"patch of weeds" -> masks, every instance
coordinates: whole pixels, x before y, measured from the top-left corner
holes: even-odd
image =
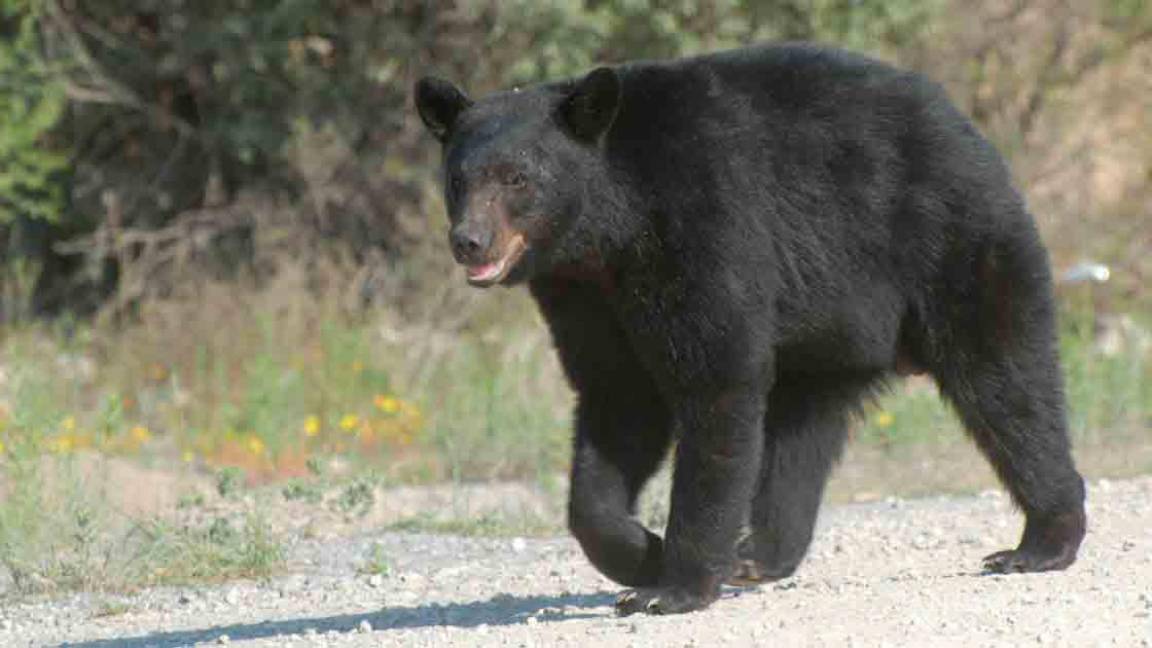
[[[244,479],[244,473],[240,468],[234,467],[226,467],[217,472],[216,479],[216,485],[217,491],[221,497],[228,498],[236,498],[243,489]]]
[[[283,487],[281,492],[285,499],[291,501],[300,501],[312,504],[319,504],[323,499],[323,489],[318,485],[309,483],[299,480],[293,480]]]
[[[238,526],[225,518],[217,517],[206,528],[176,527],[160,521],[142,529],[146,538],[142,543],[145,553],[142,557],[151,568],[141,579],[148,584],[180,585],[208,581],[218,581],[239,578],[264,578],[274,573],[284,560],[284,549],[272,535],[264,521],[256,516],[249,516]]]
[[[181,510],[202,507],[205,503],[204,494],[197,492],[182,494],[177,502],[177,508]]]
[[[131,606],[124,602],[120,601],[109,601],[107,600],[100,603],[93,613],[93,618],[102,618],[117,617],[125,614],[131,610]]]
[[[363,561],[357,566],[356,571],[361,574],[366,575],[376,575],[387,576],[391,571],[391,566],[384,549],[380,543],[373,543],[371,547],[367,550]]]
[[[305,465],[310,474],[316,477],[322,477],[325,471],[324,472],[323,460],[318,456],[314,456],[307,459]]]
[[[237,532],[226,517],[217,517],[212,522],[207,529],[206,536],[209,541],[217,545],[224,546],[234,542],[237,537]]]
[[[13,594],[24,595],[74,590],[110,592],[123,591],[154,584],[178,584],[246,577],[265,577],[274,571],[283,561],[283,549],[261,518],[250,517],[237,524],[221,517],[202,525],[177,525],[158,518],[134,519],[110,508],[100,486],[84,479],[69,460],[49,465],[34,461],[20,461],[7,457],[11,491],[0,502],[0,571],[6,571],[13,584]],[[110,607],[104,615],[116,613]]]
[[[361,478],[350,483],[332,503],[333,508],[337,511],[346,515],[364,516],[370,510],[376,499],[374,485],[371,481]]]

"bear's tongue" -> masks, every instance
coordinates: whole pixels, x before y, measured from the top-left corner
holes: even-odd
[[[468,266],[466,270],[468,278],[475,281],[481,281],[493,279],[499,275],[502,269],[505,260],[502,259],[496,262],[480,265],[472,266]]]

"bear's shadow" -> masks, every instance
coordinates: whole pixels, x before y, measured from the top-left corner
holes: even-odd
[[[369,621],[374,631],[440,627],[474,628],[482,625],[503,626],[524,623],[533,615],[542,623],[584,618],[611,617],[615,595],[606,592],[557,596],[523,596],[499,595],[485,601],[386,608],[378,611],[317,617],[275,620],[257,623],[214,626],[196,629],[152,633],[138,636],[60,644],[61,648],[171,648],[215,641],[223,634],[234,640],[251,640],[304,634],[311,631],[321,634],[332,631],[343,633],[355,632],[363,621]],[[570,608],[563,613],[552,611],[547,608]]]

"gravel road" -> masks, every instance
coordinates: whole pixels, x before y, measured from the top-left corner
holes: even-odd
[[[889,501],[827,507],[810,557],[795,577],[757,589],[729,589],[711,609],[686,616],[615,618],[611,605],[618,589],[588,566],[571,539],[483,539],[388,533],[325,541],[299,541],[291,547],[288,573],[264,583],[246,582],[207,587],[154,589],[123,597],[88,595],[7,605],[0,610],[0,646],[64,645],[89,648],[235,644],[247,646],[736,646],[751,645],[804,646],[1152,646],[1152,478],[1091,484],[1089,499],[1090,532],[1078,563],[1064,573],[1009,576],[979,575],[980,557],[1015,542],[1021,521],[1003,496],[991,492],[978,496]],[[388,564],[387,574],[363,574],[366,554]]]

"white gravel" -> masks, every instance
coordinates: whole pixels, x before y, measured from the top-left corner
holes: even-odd
[[[1089,503],[1090,531],[1078,563],[1065,573],[987,577],[977,572],[982,555],[1014,544],[1022,521],[1003,496],[898,500],[827,508],[810,557],[795,577],[757,589],[731,589],[709,610],[684,616],[615,618],[611,606],[618,588],[596,574],[570,539],[481,539],[393,533],[326,541],[300,541],[292,547],[289,572],[268,582],[242,582],[210,587],[147,590],[130,596],[85,595],[5,605],[0,611],[0,646],[164,647],[194,645],[275,646],[950,646],[1152,646],[1152,478],[1091,484]],[[387,575],[357,573],[374,544],[379,544],[390,566]]]

